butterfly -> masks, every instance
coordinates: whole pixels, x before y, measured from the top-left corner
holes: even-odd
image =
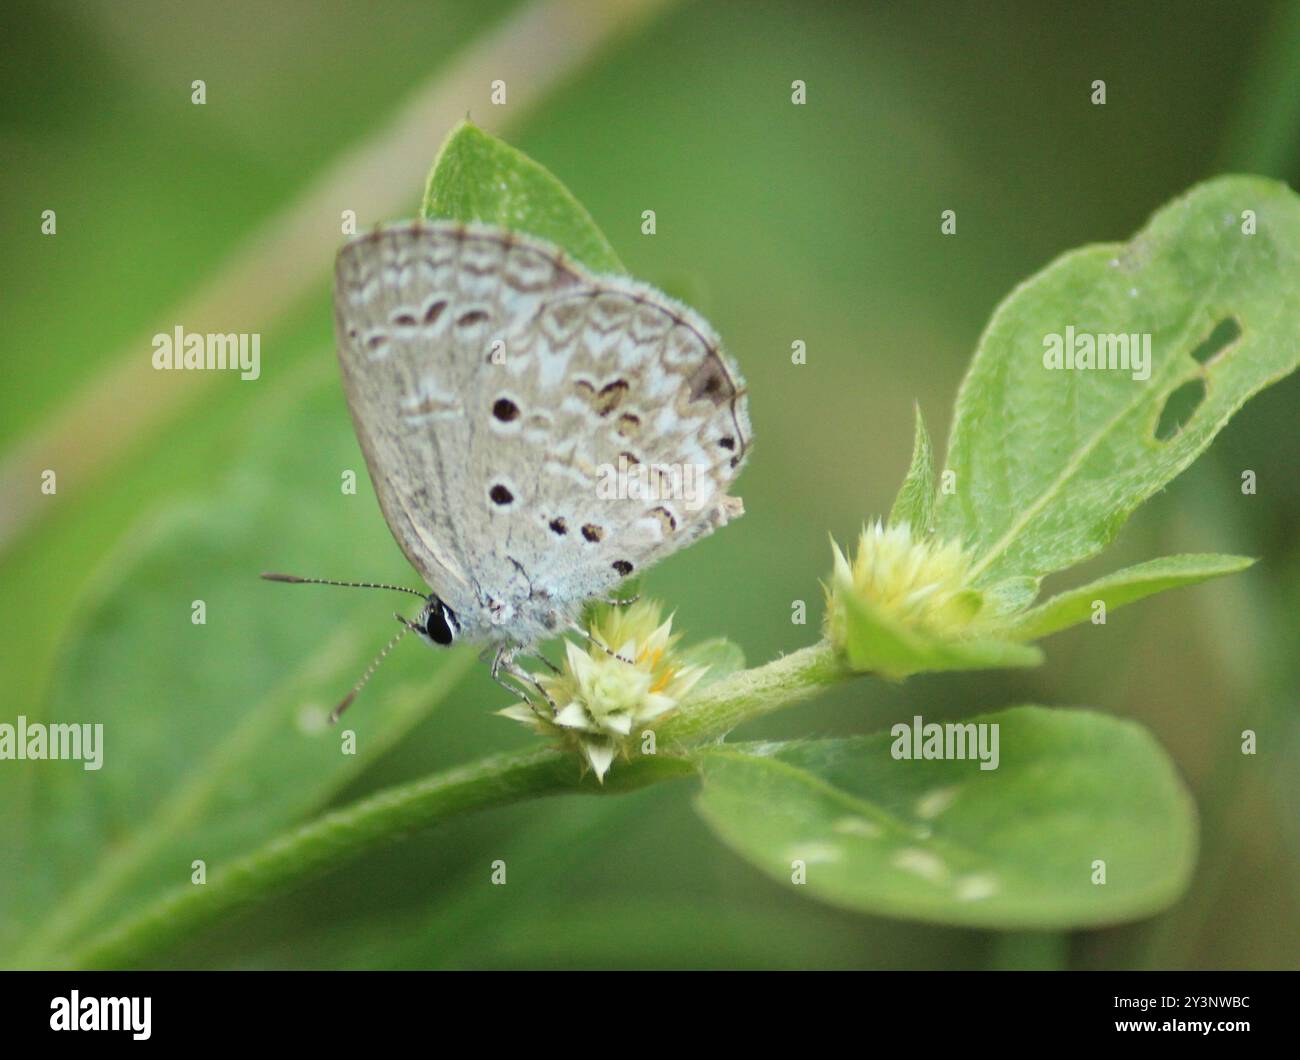
[[[393,589],[425,601],[415,621],[396,615],[403,627],[334,712],[337,719],[399,637],[410,630],[432,646],[482,642],[493,678],[522,699],[528,695],[503,679],[540,687],[516,657],[536,656],[540,642],[566,632],[592,637],[577,620],[588,601],[609,599],[617,584],[743,514],[743,502],[727,492],[752,447],[746,388],[734,361],[701,315],[648,285],[620,275],[596,275],[549,242],[491,224],[415,220],[379,228],[344,245],[336,259],[334,305],[339,362],[350,415],[386,522],[402,552],[430,589],[428,593],[393,585],[263,574],[269,580]]]

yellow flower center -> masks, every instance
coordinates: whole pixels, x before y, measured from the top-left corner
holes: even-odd
[[[886,527],[878,522],[863,528],[851,565],[837,548],[830,589],[832,635],[836,632],[839,594],[850,593],[911,626],[938,632],[958,633],[968,628],[979,610],[980,596],[967,587],[969,559],[958,543],[914,538],[907,523]]]

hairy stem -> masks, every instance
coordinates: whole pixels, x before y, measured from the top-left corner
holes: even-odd
[[[681,710],[666,720],[657,730],[661,743],[683,750],[706,741],[720,738],[742,723],[805,700],[822,688],[852,676],[827,642],[823,641],[753,669],[742,671],[703,689]]]
[[[296,828],[225,867],[215,865],[206,884],[178,888],[70,954],[61,954],[47,963],[60,967],[111,968],[139,965],[180,938],[307,879],[347,863],[369,849],[458,814],[563,793],[616,794],[694,772],[688,753],[691,747],[723,736],[738,724],[811,697],[820,688],[850,675],[824,642],[732,676],[706,688],[658,729],[663,754],[637,757],[615,769],[602,787],[592,776],[581,777],[576,756],[563,750],[537,749],[497,755],[382,792]]]

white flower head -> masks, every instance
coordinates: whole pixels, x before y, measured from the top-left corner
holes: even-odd
[[[589,627],[593,640],[583,647],[567,642],[564,668],[559,675],[541,675],[538,680],[556,706],[534,700],[498,712],[523,723],[544,734],[557,736],[575,746],[602,783],[616,756],[627,757],[632,740],[677,707],[708,669],[681,665],[672,652],[680,635],[672,635],[672,616],[661,622],[661,605],[652,601],[639,601],[630,605],[604,608]]]

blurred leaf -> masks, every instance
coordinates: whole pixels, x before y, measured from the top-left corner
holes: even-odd
[[[845,593],[845,656],[852,669],[897,680],[918,672],[1037,666],[1043,661],[1043,653],[1035,647],[989,637],[948,638],[922,629],[907,626],[856,594]]]
[[[677,653],[682,666],[706,666],[708,670],[696,685],[697,689],[709,686],[745,668],[745,660],[743,652],[739,646],[725,638],[714,638],[682,649]]]
[[[1161,558],[1134,565],[1078,588],[1057,595],[1018,617],[1005,634],[1020,639],[1036,639],[1091,619],[1093,601],[1102,599],[1108,611],[1165,590],[1198,583],[1219,576],[1244,570],[1255,562],[1252,558],[1227,555],[1182,555]]]
[[[444,141],[429,177],[421,212],[428,218],[486,222],[536,236],[558,245],[595,273],[621,273],[625,271],[615,252],[584,207],[552,173],[522,153],[465,121],[456,127]]]
[[[1042,580],[1035,577],[1020,576],[1005,579],[983,588],[981,592],[984,609],[989,615],[1003,617],[1014,614],[1029,606],[1037,595]]]
[[[6,933],[37,922],[43,930],[25,935],[33,955],[45,955],[190,879],[192,860],[202,859],[211,874],[236,855],[320,807],[442,699],[474,659],[472,653],[434,654],[413,643],[401,645],[339,727],[328,726],[326,714],[396,627],[390,613],[406,599],[390,594],[262,582],[257,571],[273,566],[324,575],[419,580],[403,569],[370,488],[333,381],[253,435],[246,455],[222,492],[149,519],[78,609],[44,716],[51,721],[103,723],[103,768],[90,773],[69,762],[29,763],[31,818],[22,858],[4,859]],[[343,471],[358,470],[357,494],[342,492]],[[342,753],[341,733],[356,733],[356,755]],[[205,603],[205,624],[190,621],[195,600]]]
[[[914,449],[910,467],[889,514],[888,524],[908,523],[918,537],[928,533],[932,524],[935,488],[932,446],[918,404],[915,408],[915,426]]]
[[[999,306],[984,334],[957,401],[946,468],[956,472],[957,492],[939,497],[937,520],[941,535],[968,543],[977,558],[972,570],[978,586],[1013,576],[1037,576],[1077,564],[1106,546],[1136,507],[1194,461],[1247,398],[1293,371],[1300,357],[1300,200],[1285,184],[1236,175],[1204,183],[1161,209],[1130,243],[1089,246],[1066,254],[1017,289]],[[1068,325],[1081,334],[1151,335],[1150,379],[1143,382],[1120,370],[1048,370],[1043,363],[1045,336],[1064,334]],[[1163,441],[1156,433],[1166,403],[1204,384],[1204,395],[1193,415]],[[1258,232],[1244,235],[1242,212],[1255,213]],[[1216,353],[1201,345],[1212,336],[1229,342]]]
[[[973,760],[895,760],[891,732],[843,740],[719,747],[697,753],[705,783],[696,805],[706,820],[731,847],[775,880],[791,885],[794,860],[806,863],[806,893],[861,912],[975,927],[1059,929],[1109,924],[1146,916],[1165,908],[1184,890],[1193,867],[1196,842],[1193,803],[1164,751],[1137,725],[1088,711],[1020,707],[968,721],[999,725],[999,766],[986,772]],[[1093,883],[1096,861],[1105,861],[1106,884]]]
[[[216,868],[203,888],[177,884],[136,915],[123,917],[64,957],[69,965],[81,968],[137,967],[192,934],[249,905],[266,901],[270,896],[333,869],[405,834],[476,811],[549,795],[574,793],[607,796],[694,773],[689,760],[669,755],[637,755],[602,784],[588,774],[585,784],[576,756],[553,748],[498,754],[383,791],[305,823]]]

